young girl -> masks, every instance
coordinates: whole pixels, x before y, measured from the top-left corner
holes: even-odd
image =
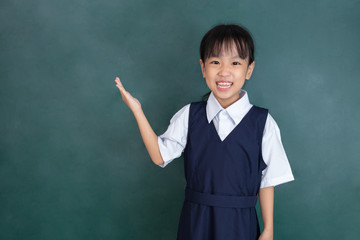
[[[274,186],[294,180],[288,160],[281,141],[279,128],[267,109],[249,103],[248,92],[242,89],[246,79],[250,79],[255,65],[254,56],[254,44],[250,33],[242,26],[230,24],[226,25],[221,24],[216,26],[206,33],[201,42],[200,49],[200,63],[203,76],[210,91],[201,102],[192,102],[179,110],[172,118],[166,132],[159,136],[154,133],[143,112],[139,101],[126,91],[117,77],[115,81],[124,101],[133,113],[136,119],[145,145],[153,162],[160,167],[164,167],[184,152],[184,162],[186,183],[185,195],[178,227],[177,240],[273,240],[273,220]],[[258,194],[264,228],[261,235],[255,206]]]

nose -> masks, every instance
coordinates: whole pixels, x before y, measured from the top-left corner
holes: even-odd
[[[223,64],[219,70],[218,74],[220,75],[218,76],[226,76],[230,75],[230,71],[229,66],[228,66],[224,64]]]

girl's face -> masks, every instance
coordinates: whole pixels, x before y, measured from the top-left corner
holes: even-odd
[[[219,57],[211,57],[205,60],[205,64],[200,58],[200,63],[202,71],[203,76],[206,80],[207,85],[223,108],[227,108],[229,106],[233,103],[240,99],[239,91],[244,86],[245,80],[249,80],[253,71],[255,65],[255,61],[248,65],[248,59],[244,60],[239,57],[236,49],[233,43],[232,52],[226,52],[222,50]],[[224,47],[221,49],[225,49]]]

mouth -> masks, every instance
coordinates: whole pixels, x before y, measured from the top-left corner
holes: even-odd
[[[218,81],[217,83],[216,81],[217,88],[220,90],[226,90],[230,88],[233,84],[232,82],[224,81]]]

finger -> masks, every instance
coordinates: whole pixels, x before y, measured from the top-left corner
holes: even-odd
[[[119,78],[117,76],[116,78],[116,82],[125,89],[122,84]]]
[[[123,87],[118,84],[116,86],[120,91],[123,95],[124,93],[125,95],[126,91]]]
[[[127,95],[129,93],[120,85],[118,84],[116,85],[120,91],[121,94]]]
[[[119,78],[117,76],[115,79],[116,84],[120,86],[122,86],[122,84],[120,82]]]
[[[116,85],[120,90],[120,88],[124,90],[125,90],[125,89],[118,78],[115,79]]]

